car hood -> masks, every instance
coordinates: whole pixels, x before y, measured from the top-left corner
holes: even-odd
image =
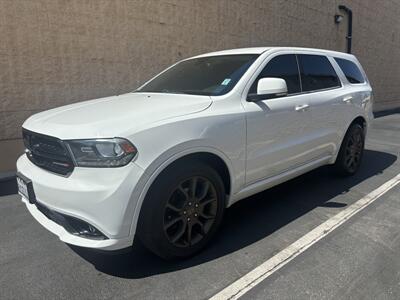
[[[130,134],[153,123],[176,117],[199,112],[208,108],[212,102],[211,98],[207,96],[202,96],[174,94],[144,93],[131,93],[122,95],[103,98],[73,104],[53,109],[36,114],[27,119],[23,125],[23,128],[36,132],[64,139],[99,138],[125,136],[125,134]]]

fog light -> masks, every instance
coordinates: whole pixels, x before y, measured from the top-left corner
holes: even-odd
[[[72,234],[79,236],[85,237],[86,238],[100,240],[105,240],[109,238],[103,234],[103,233],[93,226],[81,220],[74,217],[65,215],[49,209],[44,205],[38,202],[35,203],[35,204],[39,211],[43,213],[49,219],[63,227],[67,231]]]
[[[70,233],[87,238],[94,239],[98,239],[102,240],[107,239],[107,237],[95,227],[81,220],[69,216],[65,216],[67,222],[69,226],[69,230],[67,229]]]

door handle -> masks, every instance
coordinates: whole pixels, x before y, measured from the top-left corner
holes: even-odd
[[[307,104],[302,104],[304,105],[299,105],[295,107],[295,110],[298,111],[304,111],[308,109],[309,107],[309,105]]]
[[[349,102],[354,98],[351,96],[346,96],[348,97],[344,97],[343,100],[343,101],[348,103]]]

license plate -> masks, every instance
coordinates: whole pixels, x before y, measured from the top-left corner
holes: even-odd
[[[18,191],[20,195],[29,200],[28,201],[32,204],[36,202],[36,199],[33,188],[32,181],[26,177],[19,173],[17,173],[16,176],[17,183],[18,187]]]

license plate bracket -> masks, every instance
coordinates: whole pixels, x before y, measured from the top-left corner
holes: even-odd
[[[16,175],[17,184],[18,188],[18,193],[22,196],[28,199],[29,203],[33,204],[36,203],[36,197],[34,191],[32,182],[30,179],[18,172]]]

